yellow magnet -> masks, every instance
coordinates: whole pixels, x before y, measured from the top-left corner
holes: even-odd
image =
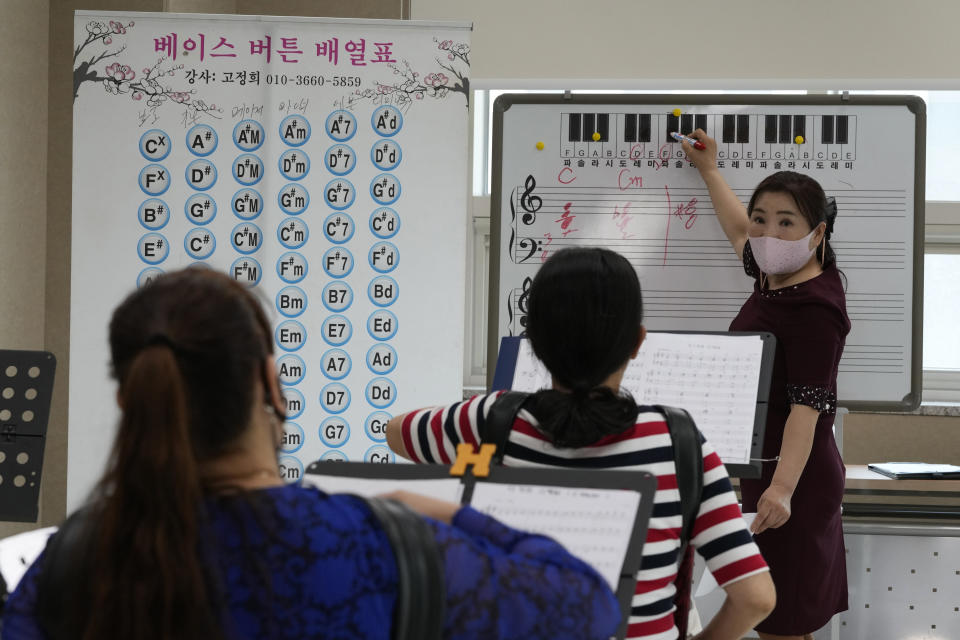
[[[601,134],[598,132],[594,132],[592,136],[593,141],[599,141],[601,138]]]
[[[795,143],[799,145],[804,143],[804,137],[799,135],[795,137]]]
[[[536,146],[537,149],[542,151],[545,147],[545,145],[542,141],[538,141],[535,146]]]
[[[675,117],[679,117],[682,113],[681,109],[679,108],[675,108],[672,113]]]

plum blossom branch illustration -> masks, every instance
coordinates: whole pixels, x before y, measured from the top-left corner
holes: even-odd
[[[166,102],[184,105],[187,117],[194,120],[204,114],[218,117],[221,112],[216,106],[194,98],[195,89],[180,91],[173,88],[166,80],[185,68],[183,64],[165,66],[166,56],[161,56],[152,67],[143,68],[140,77],[131,66],[118,61],[105,65],[102,76],[94,66],[106,59],[118,56],[127,48],[123,45],[114,50],[107,49],[79,64],[74,71],[74,101],[76,101],[80,86],[86,82],[100,82],[106,92],[114,95],[127,94],[135,101],[146,100],[146,106],[151,110],[155,110]],[[87,37],[75,50],[74,63],[86,48],[97,43],[111,45],[114,37],[127,34],[127,29],[135,27],[133,20],[126,24],[111,20],[106,23],[99,21],[91,21],[86,25]]]
[[[469,78],[466,73],[470,65],[469,57],[470,47],[465,43],[455,43],[451,40],[441,41],[434,37],[438,49],[444,53],[435,59],[440,69],[422,76],[420,72],[415,71],[407,60],[403,60],[401,64],[390,64],[393,74],[401,77],[390,84],[379,82],[372,88],[359,89],[350,94],[339,99],[334,104],[337,108],[351,109],[360,102],[370,100],[376,105],[393,104],[406,113],[415,101],[426,99],[444,99],[451,93],[462,93],[469,107]]]

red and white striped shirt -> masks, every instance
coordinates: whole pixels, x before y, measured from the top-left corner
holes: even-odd
[[[504,464],[510,466],[587,468],[648,471],[657,477],[657,489],[628,626],[627,638],[674,640],[678,634],[673,622],[675,589],[682,518],[671,439],[663,415],[652,407],[641,406],[635,426],[619,434],[608,436],[589,446],[575,449],[555,447],[539,429],[536,418],[525,409],[518,413],[505,449]],[[709,442],[702,443],[704,479],[700,508],[695,521],[691,545],[701,554],[720,587],[768,569],[743,519],[725,468]],[[464,442],[478,446],[479,434],[490,407],[499,393],[475,397],[449,406],[411,412],[402,422],[402,437],[407,452],[416,463],[453,463],[457,444]]]

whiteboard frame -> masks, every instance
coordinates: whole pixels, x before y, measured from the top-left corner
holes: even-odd
[[[496,362],[499,344],[500,252],[501,247],[503,182],[502,170],[504,149],[503,133],[505,113],[514,105],[658,105],[817,106],[904,106],[915,116],[915,134],[913,260],[911,365],[910,390],[899,400],[882,399],[861,401],[851,401],[839,396],[837,404],[852,411],[911,412],[919,406],[922,392],[923,314],[923,289],[925,196],[926,105],[921,98],[915,96],[837,95],[702,95],[650,94],[619,95],[582,93],[575,94],[568,91],[561,94],[501,94],[493,104],[490,262],[488,312],[487,363]],[[488,389],[492,383],[493,370],[488,364],[487,379]]]

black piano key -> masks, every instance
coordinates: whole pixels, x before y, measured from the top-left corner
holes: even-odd
[[[764,140],[766,144],[776,143],[777,137],[777,117],[773,115],[765,115],[765,135]]]
[[[639,142],[651,142],[651,114],[639,114]]]
[[[824,144],[830,144],[834,143],[834,116],[824,115],[821,120],[822,124],[822,135],[821,142]]]
[[[781,115],[779,118],[779,131],[778,142],[782,144],[788,144],[792,142],[791,129],[791,117],[788,115]]]
[[[723,143],[733,143],[736,138],[736,120],[734,115],[731,114],[727,115],[723,115],[722,140]]]
[[[849,133],[848,126],[848,116],[844,115],[836,117],[836,143],[841,144],[846,144],[849,142],[848,137]]]
[[[595,114],[590,113],[582,114],[582,140],[588,142],[593,141],[593,134],[596,133]]]
[[[695,129],[701,129],[705,132],[707,132],[707,116],[704,114],[699,114],[695,116]]]
[[[681,117],[681,123],[679,132],[685,135],[687,135],[692,132],[694,127],[693,124],[694,119],[692,114],[683,114]]]
[[[680,118],[670,113],[667,117],[667,122],[665,134],[665,141],[671,143],[677,141],[670,134],[674,132],[679,132],[680,126]]]
[[[600,135],[600,142],[609,142],[609,114],[605,113],[602,113],[597,115],[597,131]]]
[[[806,139],[805,127],[806,121],[806,116],[796,115],[793,118],[793,132],[794,138],[801,136]]]
[[[637,142],[637,126],[638,116],[635,114],[624,114],[625,123],[624,126],[624,142]]]
[[[737,115],[737,143],[750,143],[750,120],[749,115]]]
[[[568,141],[573,142],[577,142],[581,141],[581,114],[577,113],[570,113],[568,120]]]

